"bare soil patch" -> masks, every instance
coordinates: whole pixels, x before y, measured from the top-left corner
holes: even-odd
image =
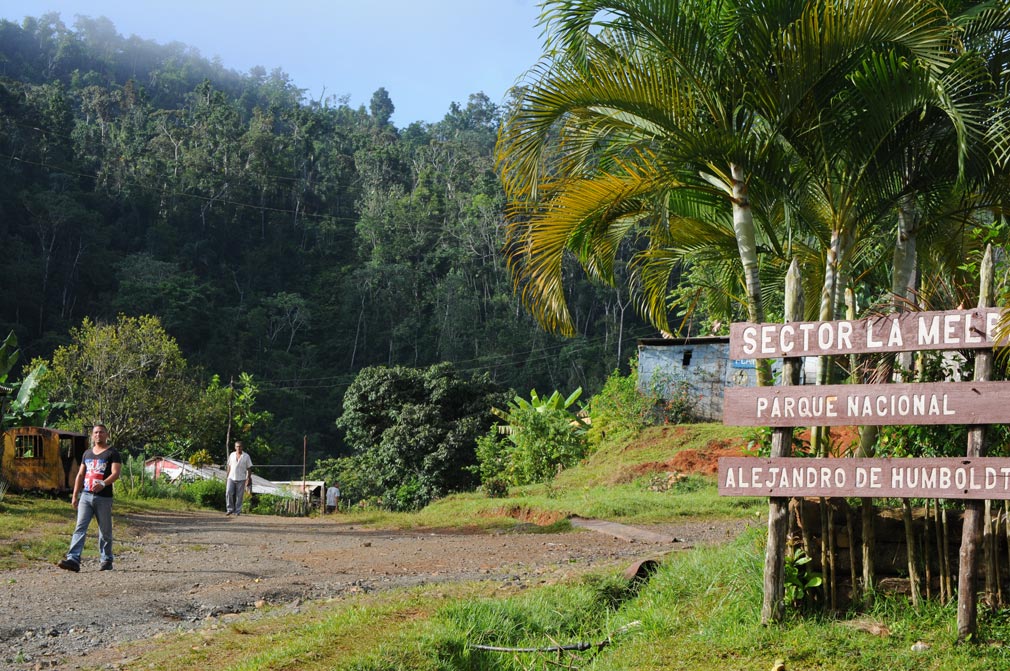
[[[747,521],[689,522],[647,527],[673,542],[631,541],[586,529],[567,533],[525,533],[526,524],[514,531],[440,530],[379,531],[344,523],[338,516],[323,518],[290,518],[246,515],[236,518],[208,512],[116,516],[116,564],[113,572],[99,572],[93,549],[87,548],[81,573],[69,573],[46,563],[0,574],[0,669],[47,669],[124,668],[116,644],[150,638],[161,633],[207,626],[222,617],[253,610],[266,604],[279,605],[425,583],[479,580],[499,581],[519,588],[570,579],[588,571],[623,568],[644,557],[727,540],[742,531]],[[514,516],[532,520],[538,516],[519,509]]]
[[[733,457],[746,456],[745,449],[746,445],[743,441],[711,440],[703,449],[683,449],[677,452],[668,460],[641,463],[622,469],[611,480],[616,484],[631,482],[643,476],[660,473],[718,475],[718,459],[722,457]]]

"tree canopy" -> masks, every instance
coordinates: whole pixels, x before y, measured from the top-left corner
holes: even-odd
[[[27,359],[51,357],[58,348],[73,345],[73,329],[105,327],[124,317],[154,316],[199,379],[198,390],[247,372],[256,378],[258,406],[274,416],[266,436],[278,463],[299,461],[304,436],[312,457],[333,456],[344,449],[336,422],[344,393],[361,369],[377,365],[427,366],[447,360],[467,372],[484,371],[506,388],[594,388],[633,351],[635,337],[654,333],[629,310],[627,292],[596,286],[576,277],[577,337],[568,340],[545,333],[518,307],[501,253],[503,195],[492,154],[503,110],[482,92],[447,105],[443,121],[396,127],[390,122],[394,94],[379,88],[368,107],[352,108],[339,98],[310,102],[283,71],[235,73],[199,57],[188,47],[121,37],[109,21],[82,17],[69,26],[55,13],[16,23],[0,20],[0,227],[6,257],[0,267],[0,332],[15,331]]]

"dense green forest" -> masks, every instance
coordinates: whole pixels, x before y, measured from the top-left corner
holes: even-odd
[[[545,333],[520,305],[502,257],[504,196],[494,166],[494,147],[504,112],[484,93],[474,93],[465,104],[448,101],[444,120],[398,128],[389,122],[395,103],[386,89],[377,88],[368,107],[351,108],[344,99],[309,100],[282,70],[236,73],[178,43],[165,44],[119,35],[109,19],[80,17],[69,27],[55,13],[17,23],[0,20],[0,232],[4,253],[0,271],[0,337],[13,330],[21,346],[24,361],[52,355],[85,320],[107,324],[120,316],[156,315],[205,387],[216,374],[224,382],[251,373],[258,389],[257,405],[273,415],[266,434],[275,463],[300,462],[304,435],[311,459],[342,454],[342,438],[336,424],[344,393],[361,368],[377,365],[426,366],[445,361],[464,374],[485,372],[506,390],[599,389],[608,374],[633,354],[636,338],[656,333],[635,316],[627,291],[591,285],[573,269],[567,280],[576,335],[565,339]]]

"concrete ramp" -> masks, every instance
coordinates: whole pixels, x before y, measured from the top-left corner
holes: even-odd
[[[630,542],[661,543],[668,544],[681,541],[676,537],[618,523],[600,520],[584,518],[574,516],[568,519],[572,525],[579,528],[583,528],[602,533],[626,540]]]

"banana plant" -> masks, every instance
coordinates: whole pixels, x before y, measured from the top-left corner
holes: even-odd
[[[25,379],[18,383],[8,383],[8,377],[20,356],[20,351],[17,347],[17,338],[12,330],[0,346],[0,430],[14,426],[45,426],[51,413],[55,410],[62,410],[71,406],[67,403],[51,403],[48,398],[48,394],[40,383],[47,370],[42,363],[32,370]]]
[[[551,411],[558,410],[568,412],[571,416],[571,424],[574,430],[581,431],[588,429],[588,425],[578,412],[572,411],[571,408],[581,396],[583,389],[579,387],[567,397],[563,397],[560,392],[556,390],[549,396],[541,397],[535,388],[531,390],[529,402],[517,394],[509,404],[508,409],[492,408],[492,413],[507,423],[499,426],[499,433],[508,435],[514,432],[514,419],[523,411],[535,411],[542,414]]]
[[[20,351],[17,348],[17,338],[12,330],[0,345],[0,430],[3,430],[5,423],[4,419],[7,411],[7,407],[9,403],[9,399],[14,390],[12,385],[7,384],[7,379],[10,371],[16,363],[20,355]]]

